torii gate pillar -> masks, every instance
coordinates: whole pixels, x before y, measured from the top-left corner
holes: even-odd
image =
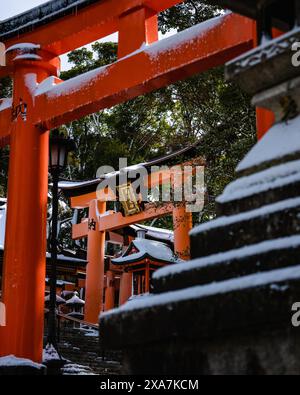
[[[85,316],[85,321],[96,324],[99,320],[99,315],[103,309],[104,269],[105,261],[105,232],[100,232],[99,225],[98,216],[106,212],[106,202],[101,202],[95,199],[91,201],[89,209],[88,241],[88,256],[87,258],[88,262],[86,274],[86,293]]]
[[[192,213],[187,212],[185,206],[174,207],[173,215],[174,235],[174,249],[176,254],[183,260],[190,260],[190,241],[189,232],[193,229],[193,224]]]
[[[106,279],[107,283],[105,290],[105,303],[104,310],[107,311],[113,309],[115,306],[115,298],[114,293],[115,295],[115,290],[113,284],[114,280],[114,276],[112,271],[107,271],[106,275]]]
[[[133,278],[132,273],[129,273],[125,272],[121,275],[120,284],[120,288],[119,303],[120,307],[121,305],[125,304],[132,295],[132,284]]]
[[[33,124],[35,113],[34,90],[38,84],[50,75],[57,75],[60,63],[59,59],[48,53],[38,50],[38,47],[25,44],[8,51],[8,60],[13,67],[14,79],[13,108],[11,130],[11,146],[9,168],[8,197],[8,205],[4,260],[3,277],[3,301],[6,307],[6,327],[1,329],[0,350],[1,355],[13,354],[18,357],[28,358],[34,361],[41,362],[43,345],[45,276],[46,264],[46,232],[48,181],[49,133]]]

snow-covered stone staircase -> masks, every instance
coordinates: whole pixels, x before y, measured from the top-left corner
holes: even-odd
[[[69,327],[63,327],[60,336],[60,341],[58,345],[59,351],[62,357],[69,362],[64,367],[62,373],[65,375],[90,375],[94,374],[99,375],[114,375],[119,374],[121,370],[121,366],[120,362],[121,358],[120,352],[116,351],[107,351],[101,350],[99,342],[99,337],[97,332],[93,330],[82,330]]]
[[[300,27],[295,28],[276,39],[268,41],[229,63],[226,68],[226,75],[240,84],[251,95],[255,106],[271,110],[275,115],[275,124],[250,151],[237,167],[237,179],[229,185],[218,199],[218,215],[216,219],[196,227],[191,233],[192,260],[161,269],[153,275],[153,294],[130,302],[118,309],[105,314],[100,321],[103,340],[107,346],[121,348],[124,353],[124,368],[126,373],[137,374],[300,374],[300,331],[298,327],[300,296],[300,80],[300,69],[293,66],[291,60],[293,42],[298,42],[300,37]]]
[[[218,218],[195,228],[191,234],[193,260],[164,268],[155,273],[153,279],[153,295],[131,302],[103,318],[102,325],[104,340],[108,345],[123,348],[125,357],[124,362],[125,371],[131,373],[249,373],[300,373],[300,335],[291,323],[292,305],[300,299],[300,202],[298,184],[299,162],[297,158],[289,162],[270,165],[269,169],[249,171],[247,175],[242,175],[227,188],[218,200]]]
[[[194,228],[191,234],[192,254],[195,259],[186,265],[177,265],[163,269],[154,275],[154,293],[179,289],[183,287],[205,284],[272,270],[300,265],[300,199],[299,195],[300,161],[298,160],[272,167],[268,170],[241,177],[227,187],[224,192],[218,199],[219,218]]]

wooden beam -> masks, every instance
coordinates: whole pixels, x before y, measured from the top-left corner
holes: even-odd
[[[48,129],[54,128],[87,115],[115,105],[170,84],[174,82],[223,64],[229,60],[250,49],[253,45],[252,34],[252,22],[248,19],[234,14],[230,14],[203,23],[169,38],[153,44],[141,51],[107,66],[82,75],[65,82],[36,97],[36,106],[44,111],[37,111],[36,124],[43,124]]]
[[[0,147],[2,147],[8,144],[9,142],[9,138],[12,125],[13,127],[12,120],[12,108],[11,104],[10,99],[4,99],[4,100],[1,104],[1,100],[0,102]],[[1,111],[1,107],[3,108]]]
[[[81,239],[88,236],[88,220],[86,220],[78,224],[73,225],[72,228],[72,239],[76,240]]]
[[[131,9],[142,6],[146,6],[152,9],[158,13],[166,9],[184,1],[185,0],[168,0],[164,1],[150,0],[104,0],[83,8],[79,8],[77,12],[57,19],[51,22],[41,26],[34,27],[29,31],[3,41],[7,48],[21,42],[30,42],[40,44],[42,48],[50,51],[57,55],[61,55],[68,52],[114,33],[118,31],[118,27],[119,17]]]
[[[79,196],[73,197],[71,197],[71,208],[76,209],[81,209],[88,208],[92,200],[97,199],[96,189],[95,187],[95,192],[93,192]]]
[[[171,215],[174,209],[173,204],[168,204],[158,207],[152,205],[147,207],[146,210],[138,214],[127,217],[125,217],[120,213],[112,213],[109,215],[103,215],[98,217],[99,227],[100,231],[104,232],[107,231],[112,231],[124,228],[125,227],[145,221],[150,220],[155,218],[159,218],[167,215]]]

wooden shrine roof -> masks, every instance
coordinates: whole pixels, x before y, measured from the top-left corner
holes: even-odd
[[[132,242],[126,251],[119,257],[111,260],[112,264],[117,265],[124,265],[133,264],[140,261],[148,259],[155,262],[160,262],[168,264],[178,263],[182,261],[177,257],[169,246],[164,243],[156,241],[138,238]],[[132,253],[133,249],[136,252]]]
[[[8,39],[30,31],[37,27],[42,26],[48,23],[68,15],[75,14],[78,10],[100,1],[98,0],[53,0],[29,10],[16,16],[0,22],[0,41],[4,41]]]
[[[158,166],[169,165],[173,164],[173,160],[180,158],[190,158],[194,156],[197,151],[197,149],[200,144],[198,141],[197,143],[189,146],[167,155],[147,162],[138,164],[127,168],[128,172],[133,169],[137,169],[140,167],[144,167],[149,170],[150,170],[152,166]],[[105,177],[86,181],[62,181],[59,183],[59,187],[63,192],[65,196],[69,198],[71,197],[80,196],[91,192],[95,192],[97,186],[100,182],[104,180]],[[106,175],[105,179],[112,177],[118,177],[121,172],[117,171]],[[204,159],[203,162],[204,165]]]

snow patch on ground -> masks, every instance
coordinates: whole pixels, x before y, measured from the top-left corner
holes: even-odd
[[[93,373],[91,369],[85,366],[80,365],[76,364],[68,364],[64,366],[62,370],[64,376],[65,375],[72,375],[70,376],[77,375],[95,375],[97,374]]]
[[[20,358],[18,358],[13,355],[8,355],[10,356],[7,356],[0,358],[0,367],[10,367],[19,366],[30,367],[40,369],[42,369],[44,365],[36,363],[28,359]]]
[[[123,256],[119,258],[112,259],[112,263],[117,264],[121,264],[132,261],[133,259],[137,260],[142,259],[147,256],[150,258],[158,259],[157,260],[166,262],[173,263],[180,261],[177,257],[173,252],[169,246],[161,242],[145,239],[135,239],[132,243],[138,252],[131,255],[127,255],[131,249],[131,244]]]

